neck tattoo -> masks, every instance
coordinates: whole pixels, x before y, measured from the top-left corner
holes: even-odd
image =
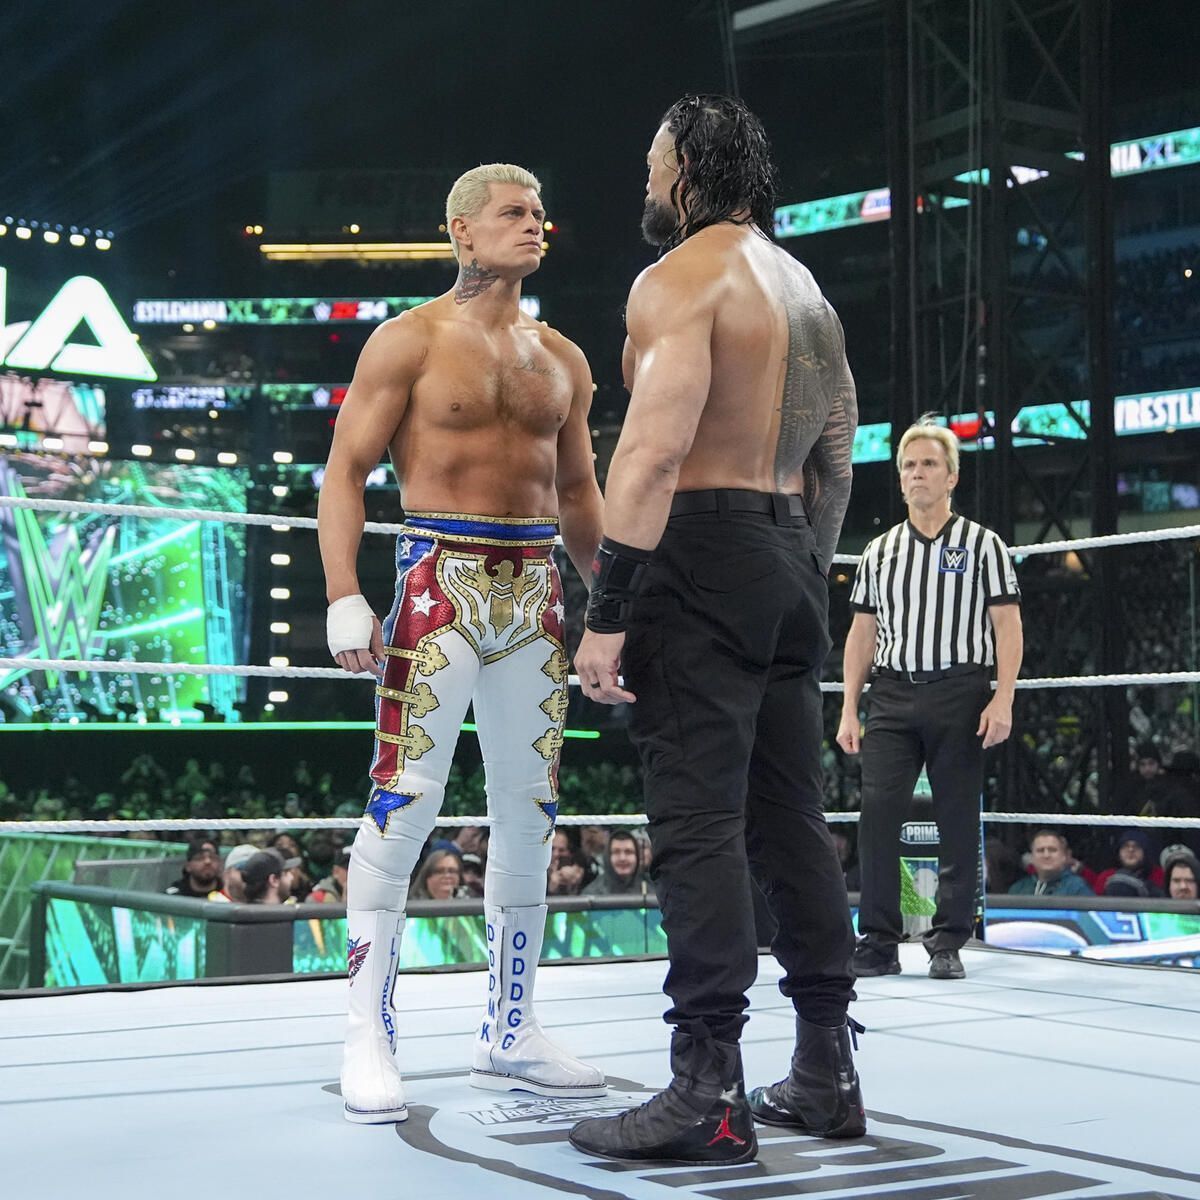
[[[455,303],[461,305],[483,293],[498,279],[498,275],[481,266],[475,258],[470,263],[461,266],[454,294]]]

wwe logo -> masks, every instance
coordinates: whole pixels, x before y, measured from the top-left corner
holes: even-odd
[[[3,522],[7,527],[5,541],[18,552],[8,556],[17,595],[24,602],[21,606],[31,621],[35,644],[25,652],[32,658],[86,658],[92,653],[92,641],[98,629],[109,576],[109,566],[118,530],[114,523],[89,537],[86,545],[81,544],[74,524],[65,526],[46,538],[33,512],[13,508]],[[14,470],[0,472],[0,492],[20,498],[26,494]],[[46,680],[51,688],[57,685],[58,672],[48,671]],[[12,676],[0,676],[5,681]]]
[[[966,570],[968,552],[965,547],[944,546],[941,550],[939,570],[944,573],[952,573],[963,574]]]

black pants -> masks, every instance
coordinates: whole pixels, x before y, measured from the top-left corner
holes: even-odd
[[[923,939],[928,950],[959,949],[971,935],[977,886],[983,758],[982,740],[977,734],[980,713],[992,697],[986,671],[919,684],[879,676],[873,680],[868,697],[868,716],[862,743],[862,810],[858,845],[861,876],[859,932],[879,944],[892,945],[904,938],[900,905],[899,854],[900,833],[922,765],[926,765],[940,840],[937,904],[932,927]]]
[[[737,1039],[758,968],[750,870],[766,895],[779,927],[772,949],[786,972],[780,987],[805,1019],[830,1026],[843,1022],[851,992],[852,934],[842,870],[822,812],[820,670],[829,648],[826,583],[815,562],[813,533],[804,518],[738,513],[672,517],[649,570],[647,585],[635,605],[623,662],[624,676],[638,700],[632,707],[631,736],[641,756],[654,859],[651,867],[668,941],[670,965],[664,989],[673,1002],[665,1018],[690,1035]]]

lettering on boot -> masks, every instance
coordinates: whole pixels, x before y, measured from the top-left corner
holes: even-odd
[[[480,1042],[491,1043],[490,1021],[496,1019],[496,1006],[495,995],[498,984],[495,971],[496,961],[494,945],[495,939],[495,932],[493,924],[489,922],[485,925],[488,950],[488,965],[489,965],[487,1019],[482,1024],[479,1037]]]
[[[513,978],[509,998],[510,1003],[519,1002],[523,997],[523,985],[515,979],[525,973],[525,960],[519,953],[524,951],[528,943],[527,935],[522,930],[517,930],[512,937],[512,948],[513,952],[510,956],[510,971]],[[510,1030],[518,1030],[523,1020],[523,1014],[521,1008],[513,1007],[508,1010],[505,1021]],[[515,1033],[505,1034],[502,1044],[502,1049],[507,1050],[515,1040]]]
[[[396,950],[394,939],[390,948],[390,962],[381,993],[381,1004],[380,1015],[387,1037],[390,1051],[394,1054],[396,1046],[396,1029],[389,1010],[393,1009],[395,980],[396,956]]]

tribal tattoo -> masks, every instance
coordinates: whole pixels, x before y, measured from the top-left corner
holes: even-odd
[[[793,486],[800,471],[806,510],[816,536],[818,559],[826,571],[834,554],[850,496],[852,440],[857,423],[856,388],[846,360],[844,335],[837,317],[805,267],[783,255],[779,261],[779,292],[787,315],[789,337],[786,373],[781,401],[780,429],[775,462],[775,484],[782,489]]]
[[[498,275],[481,266],[475,258],[470,263],[461,266],[454,294],[455,303],[461,305],[483,293],[498,279]]]
[[[834,391],[833,402],[825,427],[807,457],[804,468],[804,503],[817,540],[817,554],[822,570],[827,573],[831,565],[850,497],[852,474],[851,460],[854,435],[857,425],[856,389],[849,367],[843,355],[841,377]]]

